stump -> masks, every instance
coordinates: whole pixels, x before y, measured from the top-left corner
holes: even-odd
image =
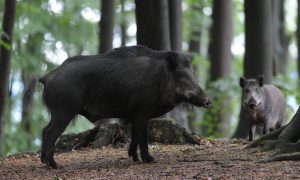
[[[124,126],[118,123],[112,123],[107,125],[98,125],[93,128],[84,132],[76,134],[68,134],[62,135],[56,145],[56,151],[62,152],[63,151],[69,151],[83,147],[101,148],[102,147],[111,144],[115,147],[124,147],[126,143],[130,142],[130,124]],[[184,144],[188,143],[193,144],[199,144],[199,142],[194,136],[190,134],[183,128],[178,125],[173,119],[160,118],[150,120],[150,126],[149,139],[151,143],[155,142],[167,144]]]

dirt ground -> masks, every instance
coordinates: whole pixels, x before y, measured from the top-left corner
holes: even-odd
[[[271,152],[260,152],[259,149],[244,149],[246,142],[234,143],[225,143],[206,140],[202,140],[201,145],[169,145],[155,144],[150,146],[150,151],[155,157],[157,162],[149,164],[138,162],[134,162],[128,157],[126,148],[117,149],[110,147],[106,147],[102,149],[94,149],[88,148],[79,150],[55,155],[56,161],[62,166],[58,169],[50,169],[40,162],[39,154],[26,154],[10,157],[0,160],[0,179],[52,179],[56,180],[65,179],[289,179],[300,178],[300,162],[294,161],[284,161],[265,164],[256,161],[266,158]]]

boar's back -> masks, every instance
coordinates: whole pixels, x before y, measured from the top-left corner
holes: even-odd
[[[103,58],[99,59],[99,56],[79,56],[71,63],[67,63],[63,64],[53,71],[41,78],[41,81],[44,82],[44,101],[48,107],[67,106],[72,110],[81,111],[92,112],[96,115],[102,112],[102,118],[114,116],[115,117],[126,117],[133,109],[138,108],[155,106],[159,100],[161,92],[162,81],[167,79],[168,73],[166,66],[166,61],[162,60],[154,59],[150,57],[124,58]],[[109,112],[112,114],[103,114],[103,112]],[[80,57],[85,59],[80,59]]]

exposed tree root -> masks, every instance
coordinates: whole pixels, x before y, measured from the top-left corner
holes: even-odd
[[[294,160],[300,160],[300,152],[296,152],[292,153],[289,153],[274,155],[267,159],[265,159],[258,162],[262,163],[268,163],[276,161]]]
[[[281,128],[277,129],[270,133],[260,137],[261,138],[259,138],[255,140],[245,148],[255,148],[261,145],[266,141],[271,140],[275,140],[280,134],[287,126],[287,125],[283,126]]]
[[[299,132],[300,124],[300,109],[299,107],[296,113],[290,122],[286,125],[278,129],[273,132],[266,135],[256,140],[246,147],[247,148],[254,148],[259,146],[264,150],[272,150],[275,152],[267,159],[265,159],[258,162],[264,163],[287,160],[300,160],[300,130]]]

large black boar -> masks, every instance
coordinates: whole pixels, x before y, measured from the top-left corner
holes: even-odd
[[[263,135],[274,129],[282,126],[284,122],[285,118],[286,105],[284,96],[278,88],[270,84],[264,85],[263,82],[263,78],[264,77],[260,76],[255,79],[247,79],[243,77],[240,78],[240,85],[243,89],[242,106],[242,110],[245,114],[244,119],[250,122],[249,133],[249,141],[252,141],[254,137],[257,124],[263,126]]]
[[[166,113],[182,102],[188,102],[196,106],[210,107],[211,103],[205,93],[198,84],[193,75],[190,57],[176,52],[166,51],[164,52],[156,51],[140,46],[134,46],[132,47],[125,47],[113,50],[105,55],[85,56],[79,56],[69,59],[55,70],[40,78],[40,80],[44,85],[43,99],[51,114],[51,119],[49,123],[43,130],[41,158],[42,162],[53,168],[57,168],[57,164],[54,160],[54,146],[56,141],[65,129],[71,120],[78,114],[82,115],[92,122],[104,118],[123,118],[129,120],[132,124],[132,138],[128,153],[132,157],[134,161],[138,161],[137,148],[140,145],[141,157],[144,162],[151,162],[155,159],[148,153],[148,123],[149,119],[160,116]],[[134,54],[126,53],[126,49],[136,51],[140,52]]]

